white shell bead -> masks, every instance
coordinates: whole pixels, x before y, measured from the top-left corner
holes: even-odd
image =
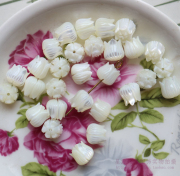
[[[152,41],[148,43],[147,44],[145,48],[145,52],[146,60],[148,61],[152,61],[153,64],[157,63],[160,59],[161,61],[162,56],[164,55],[165,49],[166,48],[162,45],[163,44],[157,41]]]
[[[105,38],[112,37],[116,34],[114,32],[115,26],[114,24],[113,24],[115,20],[114,19],[100,18],[98,20],[97,18],[95,25],[96,30],[96,34],[98,37]]]
[[[115,38],[118,39],[116,40],[121,39],[123,43],[125,41],[127,40],[131,40],[134,33],[136,29],[136,26],[133,21],[127,18],[122,18],[124,19],[121,19],[116,22],[115,31]]]
[[[125,41],[124,49],[125,53],[125,56],[130,59],[134,59],[140,57],[144,52],[144,47],[140,40],[139,41],[139,37],[135,38],[133,38],[132,41]]]
[[[97,100],[93,105],[91,109],[89,114],[97,121],[100,122],[104,122],[102,121],[106,120],[110,113],[111,109],[111,105],[108,103],[98,99]]]
[[[48,138],[55,138],[59,137],[62,133],[63,131],[63,127],[61,123],[60,125],[60,121],[52,119],[50,119],[48,120],[44,123],[41,131],[44,133],[45,133],[45,137]]]
[[[34,99],[36,98],[37,100],[44,91],[45,89],[45,84],[42,80],[38,80],[38,79],[32,76],[30,76],[30,78],[29,76],[25,82],[24,89],[23,87],[24,95],[29,97],[30,98]]]
[[[51,118],[53,119],[62,120],[63,117],[65,117],[65,114],[67,109],[67,105],[64,101],[60,100],[52,99],[54,100],[49,100],[46,105],[46,109],[47,109],[49,113]]]
[[[91,20],[91,18],[86,18],[82,19],[78,19],[76,22],[75,26],[77,33],[79,37],[79,38],[84,40],[88,38],[89,38],[89,36],[95,33],[95,30],[94,21]]]
[[[60,55],[62,55],[62,49],[58,40],[54,38],[52,39],[47,39],[43,41],[42,46],[44,55],[50,60],[54,59],[55,58]]]
[[[174,76],[172,77],[165,78],[161,81],[163,82],[159,82],[161,87],[162,96],[167,99],[173,98],[179,95],[180,93],[180,83],[178,79],[177,80],[176,76]]]
[[[105,84],[110,85],[111,85],[115,82],[117,78],[120,74],[120,71],[115,68],[114,65],[115,64],[109,64],[109,62],[99,68],[97,72],[97,75],[100,80],[104,79],[103,80],[102,82]]]
[[[140,88],[145,89],[149,89],[155,85],[156,83],[156,73],[148,69],[144,69],[142,70],[141,70],[138,74],[136,78],[136,81],[140,87]]]
[[[57,98],[59,98],[65,95],[66,91],[66,85],[64,81],[62,80],[60,80],[56,78],[52,78],[46,85],[47,93],[50,97]]]
[[[62,78],[67,76],[70,70],[70,65],[68,61],[64,58],[60,57],[61,58],[56,58],[51,62],[50,71],[54,77],[58,78]]]
[[[117,41],[115,39],[111,39],[108,43],[105,40],[104,44],[105,47],[104,52],[104,58],[109,61],[116,61],[122,59],[124,56],[124,51],[122,47],[121,40]]]
[[[137,83],[130,83],[128,84],[127,84],[121,87],[120,92],[120,94],[124,101],[126,107],[129,103],[132,106],[136,103],[134,102],[141,101],[140,87],[139,86]]]
[[[60,27],[55,30],[55,36],[61,44],[62,45],[69,43],[75,42],[77,38],[77,36],[74,26],[73,27],[72,23],[68,22],[64,22],[66,23],[63,23]]]
[[[45,107],[41,105],[40,104],[39,102],[36,106],[29,108],[26,112],[26,116],[28,120],[29,122],[30,120],[31,125],[35,127],[39,127],[49,118],[49,114],[47,110],[45,110]]]
[[[84,46],[86,54],[89,56],[93,57],[97,57],[103,53],[104,49],[104,44],[100,37],[96,37],[92,35],[85,41],[85,42]]]
[[[49,69],[50,65],[50,64],[45,58],[41,57],[38,55],[36,58],[31,61],[28,65],[28,69],[30,72],[31,73],[36,77],[40,79],[41,79],[45,78]]]
[[[156,73],[159,78],[161,78],[170,77],[170,76],[174,70],[174,66],[172,62],[168,59],[164,58],[165,59],[162,59],[158,62],[155,64],[154,68],[154,72]]]
[[[103,128],[105,127],[100,125],[93,123],[89,125],[87,129],[86,135],[87,137],[87,141],[91,144],[99,144],[105,141],[106,141],[106,131],[107,133],[106,129]]]
[[[6,74],[7,79],[9,83],[13,84],[14,86],[21,87],[23,86],[28,75],[26,68],[25,68],[20,65],[16,65],[14,64],[12,68],[10,68]]]
[[[77,144],[73,147],[72,152],[72,154],[70,154],[75,160],[79,165],[84,165],[88,163],[92,158],[94,154],[94,152],[92,148],[82,142]]]
[[[87,92],[83,90],[79,90],[73,98],[68,101],[71,103],[71,107],[74,107],[78,112],[82,112],[86,111],[86,110],[91,108],[93,104],[93,99]]]
[[[91,76],[92,74],[90,66],[87,62],[85,63],[77,64],[73,65],[71,69],[71,73],[73,81],[77,84],[82,84],[86,82],[87,81],[92,79]]]
[[[18,96],[18,89],[14,86],[8,83],[4,83],[0,85],[0,101],[6,104],[11,104],[15,102],[17,100]]]

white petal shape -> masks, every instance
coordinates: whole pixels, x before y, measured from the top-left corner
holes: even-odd
[[[50,97],[57,98],[59,98],[65,95],[66,89],[66,85],[64,81],[62,80],[60,80],[56,78],[52,78],[46,85],[47,93]]]
[[[144,47],[140,40],[139,41],[139,37],[135,38],[133,38],[132,41],[125,41],[124,49],[125,53],[125,56],[130,59],[134,59],[139,57],[140,56],[144,53]]]
[[[61,123],[60,125],[60,121],[52,119],[50,119],[46,121],[43,126],[41,131],[44,133],[45,133],[45,137],[48,138],[55,138],[59,137],[62,133],[63,131],[63,127]]]
[[[137,83],[130,83],[128,84],[127,84],[121,87],[120,92],[120,94],[123,99],[126,106],[129,104],[132,106],[136,103],[134,102],[141,101],[140,87],[139,86]]]
[[[26,112],[26,116],[28,120],[29,122],[30,120],[31,125],[35,127],[39,127],[49,118],[49,114],[47,110],[45,110],[45,107],[41,105],[40,104],[39,102],[36,106],[29,108]]]
[[[78,43],[70,43],[72,44],[68,44],[65,49],[65,53],[64,51],[65,56],[68,60],[69,62],[76,63],[82,61],[82,58],[83,60],[85,54],[84,49],[82,45]]]
[[[153,64],[157,63],[160,59],[161,61],[162,56],[164,55],[165,49],[166,48],[162,45],[163,44],[157,41],[152,41],[148,43],[145,48],[145,52],[146,60],[148,61],[152,61]]]
[[[70,65],[68,61],[64,58],[60,57],[61,58],[55,58],[51,63],[50,70],[53,76],[58,78],[62,78],[67,76],[70,70]]]
[[[109,62],[99,68],[97,72],[97,75],[100,80],[104,79],[103,80],[102,82],[105,84],[110,85],[111,85],[115,82],[117,78],[120,74],[120,71],[115,68],[114,65],[115,64],[109,64]]]
[[[97,121],[100,122],[104,122],[102,121],[106,120],[110,113],[111,109],[111,105],[108,103],[98,99],[97,100],[93,105],[91,109],[89,114]]]
[[[84,40],[88,38],[89,38],[89,36],[95,33],[95,30],[94,21],[91,20],[91,18],[84,18],[82,19],[78,19],[76,22],[75,26],[77,33],[79,37],[79,38]]]
[[[45,58],[41,57],[38,55],[36,58],[31,61],[28,65],[28,70],[36,77],[40,79],[41,79],[45,78],[49,69],[50,65],[50,64]]]
[[[63,23],[60,27],[55,30],[55,36],[61,44],[62,45],[69,43],[75,42],[77,38],[77,35],[73,25],[71,24],[73,23],[68,22],[64,22],[66,23]]]
[[[90,38],[86,40],[84,45],[85,51],[87,55],[93,57],[97,57],[103,53],[104,49],[104,44],[100,37],[96,37],[92,35],[89,37]]]
[[[79,165],[84,165],[88,163],[92,158],[94,154],[94,152],[92,148],[85,144],[81,141],[81,143],[76,144],[73,148],[72,150],[72,154],[70,154],[75,160]]]
[[[14,64],[12,68],[9,69],[6,75],[8,82],[14,85],[14,86],[21,87],[23,86],[28,75],[26,68],[25,68],[20,65],[16,65]]]
[[[121,19],[116,22],[115,31],[115,38],[116,40],[121,39],[122,43],[123,42],[127,40],[131,41],[129,40],[131,40],[134,33],[136,29],[136,26],[133,21],[127,18],[122,18],[124,19]]]
[[[115,39],[111,39],[108,43],[105,40],[104,44],[105,47],[104,52],[104,58],[109,61],[116,61],[122,59],[124,56],[124,51],[122,47],[121,40],[117,41]]]
[[[43,52],[46,57],[50,60],[52,60],[57,57],[57,56],[62,55],[62,49],[58,40],[54,38],[52,39],[45,39],[42,44]]]
[[[46,105],[46,109],[47,109],[49,113],[51,118],[53,119],[62,120],[63,117],[65,117],[66,109],[67,111],[67,106],[66,102],[65,102],[61,100],[57,100],[53,99],[54,100],[49,100]]]
[[[95,26],[96,30],[96,34],[97,36],[103,38],[112,37],[116,34],[114,32],[115,26],[114,24],[113,24],[115,20],[113,19],[102,18],[98,18],[96,21]]]
[[[105,141],[106,141],[106,131],[107,133],[106,129],[103,128],[105,127],[100,125],[93,123],[89,125],[87,129],[86,135],[87,137],[87,141],[91,144],[99,144]]]
[[[154,68],[154,72],[156,72],[157,76],[160,78],[170,77],[170,76],[174,70],[174,66],[172,62],[168,59],[164,58],[165,59],[162,59],[158,62],[155,64]]]
[[[144,69],[140,71],[137,76],[136,79],[137,84],[141,87],[139,88],[145,89],[149,89],[155,85],[156,83],[156,73],[155,73],[152,71],[148,69]]]
[[[164,98],[168,99],[173,98],[179,95],[180,93],[180,83],[178,79],[177,80],[176,76],[171,77],[165,78],[161,81],[163,82],[159,82],[161,87],[161,91]]]
[[[79,90],[73,98],[68,101],[71,103],[71,107],[74,107],[78,112],[82,112],[86,111],[86,110],[91,108],[93,104],[93,100],[91,96],[85,91],[83,90]]]
[[[87,81],[92,79],[91,76],[92,74],[90,66],[87,62],[85,63],[77,64],[73,65],[71,69],[71,73],[73,81],[77,84],[82,84],[86,82]]]
[[[38,80],[38,79],[32,76],[30,78],[29,76],[25,82],[24,89],[23,87],[24,95],[29,97],[30,98],[34,99],[36,98],[37,100],[44,91],[45,89],[45,84],[42,80]]]
[[[6,104],[11,104],[15,102],[17,100],[18,96],[18,89],[14,86],[8,83],[4,83],[0,85],[0,101]]]

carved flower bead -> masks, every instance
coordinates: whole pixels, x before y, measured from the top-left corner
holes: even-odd
[[[96,34],[97,36],[103,38],[112,37],[116,34],[114,32],[115,26],[114,24],[113,24],[115,20],[114,19],[100,18],[96,20],[95,26],[96,30]]]
[[[64,81],[62,80],[60,80],[56,78],[52,78],[46,85],[47,93],[50,97],[57,98],[59,98],[65,95],[66,89],[66,85]]]
[[[44,133],[45,133],[45,137],[48,138],[55,138],[59,137],[62,133],[63,131],[63,127],[61,123],[60,122],[60,121],[52,119],[50,119],[46,121],[43,126],[41,131]]]
[[[14,64],[12,68],[9,69],[6,75],[8,82],[12,84],[17,87],[21,87],[23,86],[28,75],[26,68],[25,68],[20,65],[16,65]]]
[[[100,80],[104,79],[103,80],[102,82],[105,84],[110,85],[111,85],[115,82],[117,78],[120,74],[120,71],[115,68],[114,65],[115,64],[109,64],[109,62],[99,68],[97,72],[97,75]]]
[[[68,75],[68,74],[70,70],[70,65],[68,61],[64,58],[60,57],[61,58],[55,58],[51,63],[50,70],[53,76],[58,78],[62,78]]]
[[[77,84],[82,84],[86,82],[87,81],[92,79],[91,76],[92,74],[90,66],[87,62],[85,63],[77,64],[73,65],[71,69],[71,73],[73,81]]]
[[[8,83],[4,83],[0,85],[0,101],[6,104],[11,104],[15,102],[17,100],[18,96],[18,89],[14,86]]]
[[[65,53],[64,53],[66,58],[67,58],[69,62],[76,63],[82,61],[82,58],[83,60],[85,54],[84,49],[82,45],[78,43],[73,43],[69,44],[66,46]]]
[[[138,73],[138,74],[136,78],[136,82],[139,84],[140,88],[145,89],[149,89],[155,85],[156,83],[156,73],[148,69],[144,69],[142,70]]]
[[[121,87],[120,90],[120,94],[124,101],[126,107],[129,103],[132,106],[136,103],[134,102],[141,101],[140,87],[139,86],[137,83],[130,83],[128,84],[127,84]]]
[[[40,104],[39,102],[36,106],[29,108],[26,112],[26,116],[28,120],[29,122],[30,120],[31,125],[35,127],[39,127],[49,118],[49,114],[47,110],[45,110],[45,107],[41,105]]]
[[[172,62],[168,59],[164,58],[165,59],[162,59],[158,62],[156,63],[154,67],[154,71],[157,75],[159,78],[163,78],[168,77],[171,75],[174,70],[174,66]]]
[[[94,21],[91,20],[91,18],[86,18],[82,19],[78,19],[76,22],[75,26],[77,33],[79,37],[79,38],[84,40],[88,38],[89,38],[89,36],[95,33],[95,30]]]
[[[104,50],[104,46],[103,42],[100,37],[96,37],[92,35],[85,41],[84,49],[85,47],[85,51],[87,55],[93,57],[97,57],[102,54]]]
[[[38,56],[36,58],[31,61],[28,65],[28,70],[36,77],[40,79],[41,79],[45,78],[49,69],[50,65],[50,64],[45,58]]]
[[[62,55],[62,49],[58,40],[54,38],[52,39],[47,39],[43,41],[42,46],[44,55],[50,60],[54,59],[55,58],[60,55]]]
[[[37,100],[44,91],[45,89],[45,84],[42,80],[38,80],[38,79],[32,76],[30,78],[29,76],[25,82],[24,89],[23,87],[24,95],[29,97],[30,98],[34,99],[36,98]]]

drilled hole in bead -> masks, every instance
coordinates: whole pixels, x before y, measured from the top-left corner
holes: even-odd
[[[61,67],[58,68],[61,69]]]
[[[73,51],[74,54],[76,51]]]
[[[7,93],[8,96],[10,96],[10,93]]]
[[[161,69],[164,70],[164,68]]]
[[[53,88],[56,89],[56,87]]]

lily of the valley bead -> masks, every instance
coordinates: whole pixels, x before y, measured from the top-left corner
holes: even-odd
[[[144,69],[142,70],[141,70],[138,74],[136,78],[136,81],[140,87],[140,88],[145,89],[149,89],[155,85],[156,83],[156,73],[148,69]]]
[[[85,144],[81,141],[81,143],[76,144],[73,148],[72,150],[72,154],[70,154],[75,160],[79,165],[84,165],[88,163],[92,158],[94,154],[94,152],[92,148]]]
[[[176,76],[174,76],[172,77],[165,78],[161,81],[163,82],[159,82],[161,87],[162,96],[167,99],[173,98],[179,95],[180,93],[180,83]]]
[[[47,39],[43,41],[42,46],[44,55],[50,60],[51,60],[55,58],[60,55],[62,55],[62,49],[60,45],[58,40],[54,38],[52,39]]]
[[[66,109],[67,111],[67,106],[66,102],[62,101],[64,100],[60,100],[52,99],[54,100],[49,100],[46,105],[46,109],[47,109],[49,113],[51,118],[53,119],[62,120],[63,117],[65,117]]]
[[[44,133],[45,133],[45,137],[48,138],[55,138],[59,137],[62,133],[63,131],[63,127],[61,123],[60,122],[60,121],[52,119],[47,120],[45,123],[44,123],[41,131]]]
[[[50,64],[45,58],[41,57],[38,55],[36,58],[31,61],[28,65],[28,69],[30,72],[31,73],[36,77],[40,79],[41,79],[45,78],[49,69],[50,65]]]
[[[116,34],[114,32],[115,26],[114,24],[113,24],[115,20],[114,19],[100,18],[98,20],[97,18],[95,25],[96,30],[96,34],[98,37],[105,38],[112,37]]]
[[[103,128],[105,127],[100,125],[93,123],[89,125],[87,129],[86,135],[87,137],[87,141],[91,144],[99,144],[105,141],[106,141],[106,132],[107,132],[105,128]]]
[[[120,94],[124,101],[126,107],[129,103],[132,106],[136,103],[134,102],[141,101],[140,87],[139,86],[137,83],[130,83],[128,84],[127,84],[121,87],[120,90]]]
[[[125,53],[125,56],[130,59],[134,59],[140,57],[144,52],[144,47],[139,38],[138,36],[137,38],[133,38],[132,41],[125,41],[124,49]]]
[[[121,40],[117,41],[115,39],[111,39],[108,43],[105,40],[104,44],[105,47],[104,52],[104,58],[109,61],[116,61],[122,59],[124,56],[124,51],[122,47]]]
[[[64,81],[62,80],[60,80],[56,78],[52,78],[46,85],[47,94],[51,97],[55,98],[59,98],[65,95],[66,91],[66,85]]]
[[[85,63],[77,64],[73,65],[71,69],[71,73],[73,81],[77,84],[82,84],[86,82],[87,81],[92,79],[91,76],[92,74],[90,66],[87,62]]]
[[[83,60],[85,54],[84,49],[82,45],[78,43],[70,43],[72,44],[68,44],[65,49],[65,53],[64,51],[65,56],[68,60],[68,61],[73,63],[77,63]]]
[[[104,79],[103,80],[102,82],[105,84],[110,85],[111,85],[115,82],[117,78],[120,74],[120,71],[115,68],[114,65],[115,64],[109,64],[109,62],[99,68],[97,72],[97,75],[100,80]]]
[[[29,122],[30,120],[31,125],[35,127],[39,127],[49,118],[49,114],[47,110],[45,110],[45,107],[41,105],[40,104],[39,102],[36,106],[29,108],[26,112],[26,116],[28,120]]]
[[[71,107],[74,107],[78,112],[82,112],[86,111],[86,110],[91,108],[93,104],[93,99],[87,92],[83,90],[79,90],[73,98],[68,101],[71,103]]]
[[[70,65],[68,61],[64,58],[60,57],[61,58],[55,58],[51,63],[50,67],[50,71],[54,77],[58,78],[62,78],[68,75],[68,74],[70,70]]]
[[[91,109],[89,114],[97,121],[100,122],[104,122],[102,121],[106,120],[110,113],[111,109],[111,105],[108,103],[98,99],[97,100],[93,105]]]
[[[104,49],[104,44],[100,37],[96,37],[92,35],[85,41],[84,49],[85,47],[85,51],[87,55],[93,57],[97,57],[103,53]]]
[[[32,76],[30,78],[29,76],[25,82],[24,89],[23,87],[24,95],[30,97],[28,98],[36,99],[34,98],[38,99],[40,96],[45,90],[45,84],[42,80],[38,80],[38,79]]]
[[[91,20],[91,18],[84,18],[82,19],[78,19],[76,22],[75,26],[77,33],[79,37],[79,38],[84,40],[88,38],[89,38],[89,36],[95,33],[95,30],[94,21]]]
[[[11,104],[15,102],[17,100],[18,96],[18,89],[14,86],[9,83],[4,83],[0,85],[0,101],[6,104]]]
[[[69,43],[75,42],[77,38],[77,36],[74,26],[73,27],[72,23],[68,22],[64,22],[66,23],[63,23],[60,27],[55,30],[55,36],[61,44],[62,45]]]

